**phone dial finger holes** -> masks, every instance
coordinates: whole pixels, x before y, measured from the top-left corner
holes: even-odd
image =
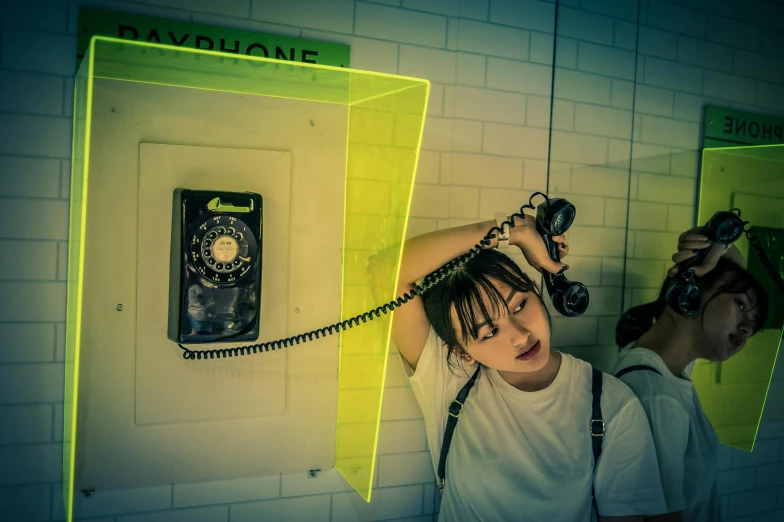
[[[191,243],[191,256],[196,265],[197,270],[212,282],[219,284],[235,283],[248,272],[255,261],[257,248],[253,234],[245,234],[248,225],[236,218],[227,216],[213,216],[203,220],[196,226]]]

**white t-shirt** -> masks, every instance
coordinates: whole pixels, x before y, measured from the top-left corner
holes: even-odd
[[[456,426],[447,459],[445,487],[438,521],[557,521],[586,522],[594,520],[591,493],[594,464],[589,424],[592,414],[591,365],[562,353],[561,366],[555,379],[545,390],[524,392],[507,383],[494,369],[483,367],[466,401]],[[595,477],[597,503],[601,514],[607,516],[665,513],[664,493],[657,478],[659,472],[651,434],[643,410],[634,394],[619,380],[604,374],[601,405],[606,431]],[[476,369],[476,363],[466,366],[467,376],[458,368],[451,372],[446,363],[446,348],[432,329],[415,371],[400,357],[424,416],[434,472],[436,477],[449,405]]]
[[[620,352],[614,373],[633,365],[643,365],[656,368],[662,375],[646,370],[632,371],[620,377],[638,396],[648,417],[656,447],[668,512],[685,511],[683,520],[714,522],[719,520],[719,500],[717,488],[717,462],[718,440],[715,431],[702,409],[692,381],[688,379],[686,371],[680,378],[673,375],[659,355],[646,348],[630,348],[632,343]]]

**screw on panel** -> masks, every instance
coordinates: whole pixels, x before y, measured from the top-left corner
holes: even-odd
[[[95,489],[85,489],[81,490],[81,494],[82,493],[84,497],[90,497],[95,493]]]
[[[122,310],[123,312],[123,304],[119,304],[116,306],[116,310],[121,312]]]
[[[308,478],[317,478],[321,470],[319,469],[312,469],[308,471]]]
[[[300,313],[301,311],[301,307],[297,305],[297,306],[294,307],[294,309],[296,313]]]

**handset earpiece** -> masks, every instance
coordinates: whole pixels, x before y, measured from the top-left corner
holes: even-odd
[[[744,223],[738,215],[730,211],[717,211],[709,220],[699,233],[706,236],[711,244],[710,246],[700,250],[697,255],[683,262],[678,265],[678,272],[672,279],[665,294],[665,301],[673,310],[682,315],[690,316],[696,313],[700,308],[702,301],[701,291],[694,283],[694,273],[689,271],[690,267],[701,265],[714,243],[726,245],[732,244],[740,238],[744,231]]]
[[[552,198],[545,201],[536,207],[536,224],[537,230],[543,239],[549,255],[553,261],[560,262],[560,257],[557,244],[551,238],[563,234],[571,227],[576,215],[576,208],[564,198]],[[570,281],[563,275],[563,271],[554,274],[542,269],[543,278],[552,302],[557,311],[566,317],[575,317],[580,316],[586,311],[589,304],[589,292],[583,283]]]

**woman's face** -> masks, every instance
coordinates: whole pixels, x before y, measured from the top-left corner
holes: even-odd
[[[506,300],[506,308],[500,307],[498,317],[494,317],[490,324],[485,324],[481,314],[475,310],[475,316],[479,326],[476,340],[470,338],[468,344],[462,348],[469,356],[484,365],[500,371],[515,372],[533,372],[542,369],[549,360],[550,352],[550,329],[545,310],[539,298],[532,292],[519,292],[502,283],[493,281],[493,285]],[[456,312],[453,307],[452,312],[452,322],[459,336],[460,327]],[[487,296],[483,292],[482,296],[486,309],[492,312],[493,308]]]
[[[703,358],[713,361],[726,361],[745,347],[746,341],[753,333],[755,314],[753,293],[751,291],[741,294],[724,293],[718,295],[707,304],[704,313],[701,353]],[[715,294],[715,290],[707,295],[703,292],[703,300],[707,303]],[[701,311],[693,316],[699,318]]]

